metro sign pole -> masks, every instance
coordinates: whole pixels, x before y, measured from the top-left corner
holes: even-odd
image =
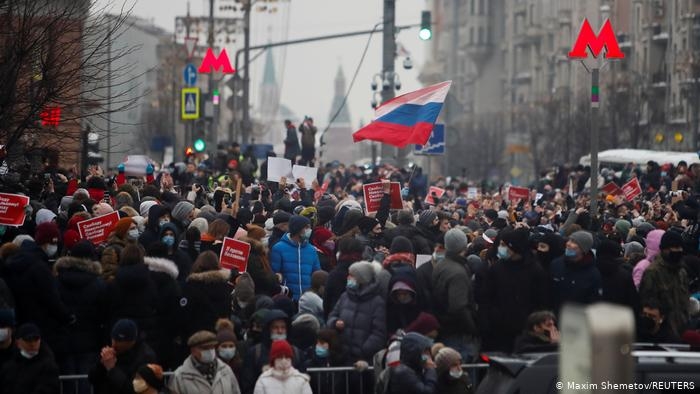
[[[591,193],[590,210],[592,217],[598,217],[598,162],[599,140],[599,119],[600,95],[599,72],[605,65],[605,59],[624,59],[624,53],[620,50],[618,42],[609,19],[605,19],[600,32],[596,35],[587,19],[584,19],[583,23],[573,48],[568,55],[571,60],[580,60],[584,67],[591,75],[591,115],[590,119],[591,135],[591,175],[590,180],[591,184],[590,195]],[[589,68],[584,61],[588,58],[588,50],[596,62],[594,66]],[[598,58],[604,48],[606,51],[601,62]]]

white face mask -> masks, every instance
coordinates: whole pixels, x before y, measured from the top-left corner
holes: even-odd
[[[0,330],[0,342],[2,342],[6,341],[9,337],[9,328],[3,328],[1,329]]]
[[[270,337],[272,341],[282,340],[286,340],[287,339],[286,334],[271,334]]]
[[[37,356],[39,352],[37,351],[29,351],[21,350],[20,352],[23,357],[27,359],[31,359]]]
[[[58,250],[58,246],[53,244],[49,244],[46,249],[46,252],[49,257],[52,257],[56,255]]]
[[[463,372],[460,368],[459,370],[450,370],[450,372],[449,373],[452,378],[457,379],[461,378],[463,374]]]
[[[214,349],[211,349],[207,350],[202,350],[201,353],[200,361],[205,364],[208,364],[213,362],[216,358],[216,353]]]
[[[130,239],[134,240],[139,238],[139,233],[138,229],[131,229],[133,230],[129,230],[128,234],[127,234]]]
[[[134,379],[132,382],[133,388],[135,393],[142,393],[147,391],[149,387],[148,386],[146,382],[142,379]]]
[[[274,368],[279,371],[286,371],[290,369],[292,365],[292,362],[290,358],[279,358],[275,360],[274,364]]]
[[[220,358],[226,361],[229,361],[235,357],[236,352],[236,348],[234,347],[232,348],[220,348],[219,350],[219,354]]]

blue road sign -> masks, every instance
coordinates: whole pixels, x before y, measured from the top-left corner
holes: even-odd
[[[435,124],[431,135],[428,142],[426,146],[419,145],[415,145],[414,154],[419,155],[443,155],[445,152],[445,128],[444,124]]]
[[[196,84],[197,80],[197,71],[193,64],[187,64],[183,72],[184,79],[184,83],[189,86],[193,86]]]

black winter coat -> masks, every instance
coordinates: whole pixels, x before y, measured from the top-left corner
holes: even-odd
[[[353,256],[347,256],[341,255],[335,268],[330,271],[327,279],[323,301],[324,312],[326,319],[331,312],[343,293],[345,292],[347,284],[347,279],[349,272],[349,266],[355,262],[360,261],[362,259],[361,255]]]
[[[98,358],[95,365],[88,374],[89,381],[93,386],[95,394],[133,394],[133,378],[138,369],[142,366],[151,363],[157,363],[158,361],[154,351],[146,344],[142,342],[137,342],[133,349],[117,356],[117,361],[115,367],[109,371],[106,370]]]
[[[430,347],[430,342],[425,339],[416,340],[413,338],[405,337],[402,342],[400,359],[401,363],[397,366],[389,369],[390,380],[388,394],[432,394],[436,393],[437,381],[437,373],[435,368],[428,369],[424,369],[421,359],[421,355],[424,349]]]
[[[163,258],[145,257],[144,262],[148,267],[151,278],[155,285],[157,293],[156,323],[153,338],[149,338],[149,344],[159,357],[163,367],[167,369],[176,369],[182,360],[177,360],[177,355],[175,339],[179,333],[177,329],[178,325],[179,301],[181,296],[180,287],[177,281],[178,275],[178,268],[173,261]]]
[[[602,286],[602,301],[628,306],[633,309],[636,317],[640,309],[640,304],[639,295],[633,281],[632,273],[624,268],[624,260],[621,258],[616,259],[600,258],[598,261],[598,268],[601,274]]]
[[[57,343],[58,339],[66,335],[68,325],[71,321],[71,315],[59,296],[56,280],[53,276],[49,267],[48,258],[44,251],[31,241],[25,241],[17,254],[8,259],[5,266],[5,278],[8,286],[12,292],[16,303],[15,309],[17,325],[29,322],[37,323],[43,334],[42,339],[50,346]]]
[[[38,355],[29,360],[23,357],[17,349],[12,358],[3,366],[0,372],[0,387],[4,394],[53,394],[60,393],[59,370],[51,350],[44,344],[42,344]]]
[[[228,270],[218,270],[190,274],[182,290],[182,296],[179,302],[180,310],[179,316],[182,333],[182,338],[188,338],[197,331],[204,330],[214,331],[215,322],[220,318],[229,318],[231,313],[231,295],[233,288],[228,281],[230,274]]]
[[[602,285],[600,273],[598,269],[595,265],[595,260],[591,252],[585,256],[583,261],[575,263],[570,261],[565,257],[561,257],[554,260],[550,267],[550,272],[552,280],[552,295],[553,309],[556,314],[559,314],[560,309],[565,303],[570,302],[588,305],[600,300],[602,293]]]
[[[411,225],[400,225],[396,227],[385,231],[385,238],[387,239],[387,243],[390,245],[393,239],[398,236],[403,236],[411,240],[414,254],[432,254],[433,251],[430,247],[429,242],[415,226]]]
[[[479,305],[479,312],[486,320],[487,331],[485,334],[491,349],[506,352],[511,352],[516,338],[525,327],[528,315],[536,311],[545,309],[549,302],[548,286],[549,282],[545,271],[529,256],[520,261],[500,260],[487,271],[483,300]]]
[[[156,336],[156,322],[158,306],[158,298],[157,287],[152,279],[147,265],[140,263],[134,265],[120,266],[116,274],[115,280],[108,284],[109,291],[111,318],[108,327],[112,327],[114,323],[120,319],[126,318],[134,320],[137,324],[141,339],[151,341]]]
[[[101,278],[101,267],[99,262],[67,256],[57,259],[54,269],[57,278],[60,297],[70,312],[76,316],[76,321],[67,334],[56,346],[56,350],[60,353],[77,354],[94,353],[98,352],[103,341],[102,335],[106,330],[106,324],[109,317],[109,308],[107,286]]]

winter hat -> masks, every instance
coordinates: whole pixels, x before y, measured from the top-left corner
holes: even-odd
[[[4,309],[0,309],[0,327],[14,327],[16,323],[14,309],[8,308]]]
[[[164,383],[163,372],[162,367],[156,364],[148,364],[140,367],[137,372],[140,377],[145,381],[148,386],[157,390],[160,392],[164,387]]]
[[[281,311],[288,317],[294,316],[297,312],[297,308],[293,300],[287,296],[280,293],[274,296],[273,299],[274,305],[273,310]]]
[[[395,291],[402,290],[414,293],[415,294],[416,293],[414,284],[402,281],[396,281],[391,288],[391,292],[393,293]]]
[[[454,365],[461,362],[461,357],[459,353],[453,349],[448,347],[443,347],[445,348],[440,349],[435,357],[435,361],[436,367],[440,372],[448,371]]]
[[[91,241],[85,240],[81,240],[74,245],[70,249],[70,255],[73,257],[92,260],[97,260],[97,253]]]
[[[154,206],[159,204],[155,201],[145,201],[140,204],[139,211],[142,217],[148,217],[149,210]]]
[[[108,204],[103,202],[98,204],[93,208],[93,212],[94,212],[96,216],[100,216],[105,215],[114,211],[112,207]]]
[[[243,272],[236,280],[235,293],[235,297],[240,301],[245,303],[249,302],[253,300],[255,296],[255,284],[253,280],[248,273]]]
[[[56,214],[51,211],[47,209],[41,209],[37,210],[35,222],[38,225],[45,223],[50,222],[56,218]]]
[[[320,323],[316,317],[312,314],[308,313],[304,313],[297,316],[292,322],[292,327],[297,328],[303,327],[307,327],[311,329],[314,333],[318,333],[321,327]]]
[[[46,222],[37,226],[35,232],[35,236],[34,238],[37,245],[42,245],[50,243],[57,243],[60,236],[60,233],[57,224],[54,222]]]
[[[514,229],[516,230],[504,231],[501,239],[509,248],[519,255],[523,255],[527,253],[529,246],[529,231],[525,229]]]
[[[289,234],[293,236],[299,235],[305,226],[310,226],[310,222],[308,218],[300,215],[293,215],[289,220]]]
[[[63,236],[63,244],[65,248],[69,249],[73,248],[73,247],[81,239],[79,234],[78,231],[71,229],[67,230],[66,230]]]
[[[19,234],[13,239],[12,243],[16,245],[17,247],[21,247],[22,243],[27,240],[30,241],[34,242],[34,239],[30,236],[26,234]]]
[[[492,244],[494,243],[496,238],[498,235],[498,231],[494,229],[487,229],[482,235],[482,237],[487,243]]]
[[[623,236],[623,237],[627,237],[628,234],[631,227],[631,223],[628,221],[624,219],[620,219],[615,222],[615,223],[614,227],[616,232]]]
[[[437,218],[437,214],[434,211],[430,210],[423,210],[419,215],[419,217],[418,222],[422,225],[426,227],[430,227],[433,225],[433,221]]]
[[[247,235],[248,237],[258,241],[261,241],[267,234],[263,228],[259,226],[251,224],[250,224],[246,226],[247,231]]]
[[[217,340],[219,344],[226,342],[238,343],[237,337],[234,331],[234,326],[232,322],[228,319],[218,319],[215,326]]]
[[[218,344],[216,335],[212,332],[203,330],[197,332],[190,336],[187,342],[188,347],[192,348],[194,347],[198,347],[206,345],[216,345]]]
[[[463,231],[459,229],[451,229],[445,233],[444,239],[445,241],[445,248],[447,252],[452,253],[459,253],[463,251],[466,247],[468,242],[467,238]]]
[[[279,210],[273,214],[273,224],[276,225],[289,222],[291,218],[291,216],[288,212],[281,210]]]
[[[633,254],[644,254],[644,246],[638,242],[634,241],[624,245],[624,256],[627,257]]]
[[[405,210],[400,210],[397,215],[397,223],[400,225],[410,225],[414,223],[414,216],[412,211],[404,209]]]
[[[492,221],[496,220],[499,217],[498,212],[492,209],[489,209],[484,211],[484,216]]]
[[[376,218],[365,216],[363,216],[360,220],[358,224],[358,226],[362,234],[366,235],[370,233],[379,222]]]
[[[181,222],[187,219],[188,215],[193,211],[195,207],[191,202],[187,201],[179,201],[174,207],[171,214],[173,218]]]
[[[322,207],[318,207],[318,225],[324,225],[333,219],[333,218],[335,214],[335,209],[331,206],[320,206]]]
[[[124,238],[129,230],[130,227],[132,223],[134,223],[132,218],[123,218],[121,219],[113,226],[112,231],[113,232],[120,238]]]
[[[392,241],[390,249],[390,254],[403,253],[413,253],[413,246],[410,240],[403,236],[396,236]]]
[[[602,257],[606,257],[615,259],[622,255],[622,248],[619,243],[608,239],[603,239],[600,243],[597,248],[596,253],[597,251],[597,256]]]
[[[371,263],[366,261],[359,261],[350,265],[349,270],[349,274],[355,278],[358,284],[363,285],[367,285],[374,281],[375,277],[375,271]]]
[[[111,338],[118,341],[135,341],[138,336],[138,331],[137,324],[133,320],[127,319],[122,319],[117,321],[113,327],[111,333]]]
[[[199,230],[200,234],[204,234],[208,232],[208,226],[209,224],[206,218],[198,217],[193,220],[188,227],[189,228],[195,227]]]
[[[637,233],[640,237],[645,238],[647,234],[655,229],[654,225],[650,223],[646,222],[640,224],[637,228]]]
[[[274,366],[274,362],[278,359],[283,358],[287,358],[291,359],[293,356],[293,351],[291,345],[285,340],[277,340],[272,343],[269,356],[271,366]]]
[[[263,309],[272,309],[274,306],[274,302],[271,297],[265,295],[261,295],[256,298],[255,303],[255,310],[257,311]]]
[[[663,235],[660,242],[659,250],[663,250],[668,249],[674,247],[683,247],[683,239],[681,234],[677,232],[673,231],[666,231]]]
[[[364,216],[362,212],[354,209],[348,209],[343,218],[341,227],[339,232],[342,234],[346,233],[356,227],[360,222]]]
[[[16,338],[26,340],[41,339],[41,333],[40,328],[36,325],[32,323],[25,323],[18,328],[16,332]]]
[[[417,332],[423,335],[426,335],[432,331],[439,330],[440,326],[438,321],[434,315],[425,312],[421,312],[415,320],[406,327],[406,332]]]
[[[328,278],[328,272],[323,270],[318,270],[313,273],[311,279],[311,288],[315,289],[319,289],[321,287],[325,286]]]
[[[569,240],[570,240],[579,246],[583,254],[587,254],[592,249],[594,241],[592,234],[590,232],[584,230],[576,231],[569,236]]]
[[[503,210],[497,212],[497,218],[505,220],[507,220],[509,219],[509,215],[507,211]]]

